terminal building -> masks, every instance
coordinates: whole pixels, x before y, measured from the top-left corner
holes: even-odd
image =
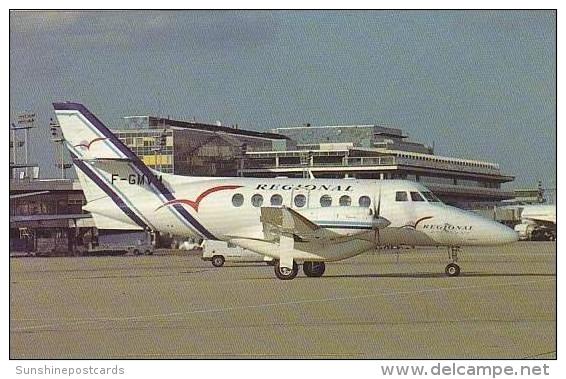
[[[502,189],[501,184],[514,180],[513,176],[503,174],[496,163],[434,155],[433,147],[416,142],[407,141],[408,136],[398,129],[374,125],[352,125],[350,126],[309,126],[275,129],[274,132],[287,136],[296,142],[296,149],[281,151],[251,151],[246,153],[245,164],[241,171],[244,176],[271,176],[308,177],[311,173],[318,178],[338,178],[351,177],[363,179],[403,179],[421,182],[434,192],[446,203],[464,208],[471,208],[493,204],[513,197],[513,192]]]
[[[10,206],[9,212],[10,234],[10,252],[39,253],[49,255],[73,255],[92,239],[96,232],[95,225],[90,215],[81,208],[86,202],[83,192],[78,180],[62,179],[35,180],[31,178],[10,180]]]
[[[287,136],[296,142],[299,147],[303,150],[308,149],[317,149],[322,144],[353,144],[358,147],[367,148],[378,148],[403,151],[426,154],[433,154],[433,148],[417,142],[411,142],[407,140],[408,136],[404,134],[400,129],[374,125],[319,126],[312,126],[309,124],[299,127],[284,127],[275,129],[274,132]]]
[[[310,126],[279,128],[268,133],[240,129],[236,126],[226,126],[182,121],[146,116],[124,118],[126,125],[113,131],[149,166],[161,171],[181,175],[205,176],[288,177],[309,177],[311,173],[318,178],[403,179],[424,183],[446,203],[466,208],[490,205],[513,197],[513,192],[502,189],[501,185],[515,178],[501,172],[498,164],[476,160],[440,156],[434,155],[434,148],[417,142],[408,141],[408,136],[399,129],[376,125]]]
[[[226,126],[173,120],[148,116],[124,117],[124,127],[113,130],[120,139],[150,167],[163,172],[181,175],[204,176],[236,176],[243,155],[248,151],[283,150],[296,148],[294,142],[284,135],[239,129],[237,126]]]

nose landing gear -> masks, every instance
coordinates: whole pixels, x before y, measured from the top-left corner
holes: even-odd
[[[460,266],[456,263],[458,259],[458,253],[460,250],[460,248],[455,246],[450,246],[448,252],[449,250],[449,259],[451,262],[446,266],[445,271],[446,275],[452,277],[459,276],[460,272]]]
[[[460,273],[460,266],[455,263],[451,263],[446,266],[445,271],[446,275],[453,277],[454,276],[458,276]]]

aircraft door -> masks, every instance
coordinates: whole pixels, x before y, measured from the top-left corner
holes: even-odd
[[[409,202],[408,193],[405,193],[404,196],[398,196],[396,192],[405,192],[401,189],[392,188],[389,186],[383,186],[380,182],[375,195],[376,199],[376,208],[379,202],[379,212],[380,216],[385,218],[390,221],[392,226],[399,226],[404,225],[404,222],[407,217],[407,212],[411,210],[409,208],[411,203]]]

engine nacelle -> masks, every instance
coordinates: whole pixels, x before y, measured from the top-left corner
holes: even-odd
[[[342,235],[354,235],[367,232],[373,230],[380,229],[391,224],[384,218],[375,216],[372,208],[351,206],[340,206],[338,207],[330,207],[314,208],[297,211],[302,215],[314,223],[322,227],[330,229],[335,232]]]

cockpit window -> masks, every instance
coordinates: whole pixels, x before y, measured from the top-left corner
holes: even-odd
[[[399,191],[395,193],[397,194],[396,195],[395,200],[398,202],[403,202],[408,201],[407,193],[403,191]]]
[[[411,197],[411,200],[417,202],[423,202],[425,201],[423,197],[422,197],[420,193],[415,191],[416,192],[411,191],[410,193]]]
[[[420,193],[430,202],[440,202],[440,201],[432,192],[428,191],[424,191]]]

